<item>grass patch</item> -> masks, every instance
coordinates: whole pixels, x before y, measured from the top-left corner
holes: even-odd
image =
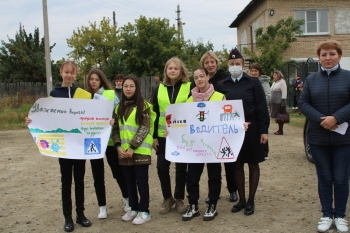
[[[290,113],[290,123],[288,123],[292,126],[303,128],[304,126],[305,121],[306,117],[302,114],[299,115],[297,112],[294,112]]]
[[[0,130],[10,130],[23,129],[27,128],[24,118],[27,116],[31,106],[35,103],[36,99],[41,98],[32,95],[28,95],[24,92],[22,92],[17,95],[13,96],[3,96],[0,100]]]

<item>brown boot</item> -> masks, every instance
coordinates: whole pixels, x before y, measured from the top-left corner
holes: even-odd
[[[174,201],[173,197],[171,197],[169,198],[164,200],[161,208],[159,211],[159,214],[168,214],[166,213],[170,212],[171,208],[175,203],[175,199]]]
[[[179,199],[174,200],[176,201],[176,203],[175,208],[178,213],[185,213],[187,209],[187,207],[184,203],[183,200]]]

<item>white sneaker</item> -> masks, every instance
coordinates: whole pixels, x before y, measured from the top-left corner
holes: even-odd
[[[189,206],[188,205],[186,213],[183,215],[182,216],[182,220],[185,221],[191,220],[194,217],[196,217],[200,215],[199,213],[198,206],[197,208],[195,204],[193,204]]]
[[[218,213],[216,210],[216,206],[212,204],[208,204],[210,205],[207,205],[206,211],[203,217],[203,220],[206,221],[210,221],[214,219],[216,215],[217,217]]]
[[[331,226],[333,222],[333,220],[331,218],[327,217],[323,217],[319,219],[322,221],[318,222],[318,228],[317,226],[318,232],[327,232]]]
[[[348,232],[348,221],[343,218],[335,218],[334,221],[334,223],[336,227],[338,232]]]
[[[131,210],[127,212],[122,218],[123,221],[130,221],[134,219],[138,214],[138,211],[133,211]]]
[[[99,212],[98,216],[99,219],[103,219],[107,218],[107,213],[106,206],[100,206],[100,214]]]
[[[129,198],[123,198],[122,203],[123,201],[124,207],[124,211],[127,212],[131,211],[131,207],[129,205]]]
[[[151,215],[149,213],[145,212],[139,212],[136,217],[133,221],[133,224],[135,224],[139,225],[144,223],[150,220],[151,220]]]

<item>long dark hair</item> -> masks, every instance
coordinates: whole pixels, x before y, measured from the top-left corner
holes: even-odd
[[[99,88],[104,87],[105,90],[114,90],[113,86],[109,83],[104,73],[100,70],[96,68],[92,68],[89,73],[86,80],[86,90],[91,93],[95,93],[94,92],[90,86],[90,85],[89,81],[92,74],[96,74],[99,78],[101,83]]]
[[[124,120],[126,111],[125,102],[129,100],[134,100],[136,105],[136,114],[135,119],[137,124],[139,125],[144,119],[143,110],[144,112],[144,106],[146,103],[147,107],[145,108],[149,108],[149,104],[145,101],[141,94],[141,91],[139,83],[137,78],[133,76],[127,76],[123,78],[122,89],[122,97],[120,102],[119,105],[117,113],[117,120],[120,120],[124,124]],[[126,80],[132,80],[135,84],[135,92],[133,96],[130,98],[128,100],[124,93],[124,84]]]

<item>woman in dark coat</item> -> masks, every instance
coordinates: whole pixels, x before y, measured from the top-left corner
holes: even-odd
[[[245,121],[251,123],[247,131],[246,132],[243,144],[234,167],[235,179],[239,195],[239,203],[233,206],[232,212],[238,212],[244,208],[245,208],[244,215],[252,215],[254,212],[254,200],[260,176],[260,172],[259,163],[265,160],[262,144],[266,144],[268,141],[268,129],[270,121],[265,95],[261,84],[259,80],[251,77],[244,73],[243,72],[244,61],[242,56],[238,50],[235,49],[230,52],[228,64],[231,75],[218,85],[218,91],[224,94],[227,100],[231,100],[242,99],[243,106],[245,117]],[[248,163],[249,171],[249,195],[248,202],[246,202],[245,195],[245,186],[244,163]]]
[[[303,113],[308,119],[307,138],[315,164],[318,180],[318,192],[322,208],[323,215],[318,223],[318,232],[327,232],[333,223],[333,219],[338,232],[348,232],[348,222],[345,218],[346,210],[349,194],[350,145],[350,131],[348,125],[350,122],[350,71],[341,69],[339,62],[342,56],[342,48],[339,42],[334,40],[330,40],[320,42],[317,47],[317,53],[321,66],[321,70],[308,76],[304,84],[299,103],[300,108]],[[334,132],[342,123],[345,127],[345,132]]]

